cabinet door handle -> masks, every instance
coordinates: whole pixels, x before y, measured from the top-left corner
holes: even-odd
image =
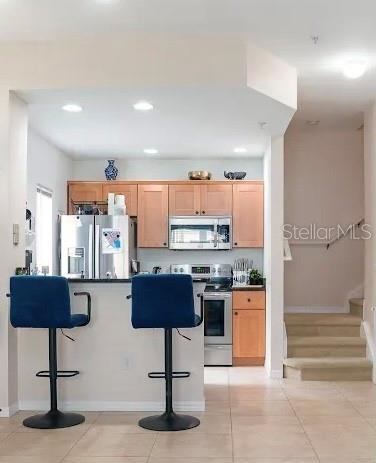
[[[239,244],[236,242],[235,241],[234,246],[237,246]]]
[[[249,302],[251,302],[251,299],[249,298],[246,300]]]
[[[202,214],[205,214],[205,211],[202,211]]]
[[[167,243],[165,242],[164,241],[163,246],[167,246]]]
[[[237,316],[238,314],[238,312],[235,312],[234,315]]]
[[[199,211],[195,211],[195,214],[198,215],[199,213]]]

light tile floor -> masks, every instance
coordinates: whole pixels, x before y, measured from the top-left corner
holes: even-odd
[[[126,413],[88,413],[86,423],[77,427],[60,430],[41,431],[24,428],[21,423],[27,413],[20,413],[9,419],[0,419],[0,463],[268,463],[376,463],[376,386],[367,382],[300,382],[289,380],[269,380],[262,368],[207,368],[205,373],[207,412],[194,414],[201,419],[201,426],[193,430],[176,433],[157,433],[144,430],[137,426],[137,419],[148,414]]]

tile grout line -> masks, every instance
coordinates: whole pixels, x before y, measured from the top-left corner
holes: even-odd
[[[232,412],[232,407],[231,392],[230,375],[229,368],[227,368],[227,382],[228,396],[230,411],[230,424],[231,440],[231,444],[232,462],[234,463],[235,459],[234,450],[233,428],[232,417],[233,417]]]
[[[157,441],[159,434],[159,432],[156,432],[156,433],[153,444],[150,450],[149,456],[147,458],[147,463],[149,463],[151,458],[152,458],[152,453]]]
[[[96,423],[99,418],[99,416],[104,412],[98,412],[97,416],[94,421],[90,424],[88,425],[88,429],[81,435],[79,439],[75,442],[74,443],[63,457],[60,463],[64,463],[65,459],[66,460],[70,453],[73,449],[83,438],[83,437],[87,435],[87,434],[95,423]]]
[[[321,461],[317,452],[301,420],[289,398],[286,393],[287,400],[295,415],[301,427],[303,432],[307,439],[314,453],[318,463]]]

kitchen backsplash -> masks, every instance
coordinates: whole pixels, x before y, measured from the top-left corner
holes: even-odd
[[[235,259],[243,257],[253,260],[253,267],[263,272],[263,249],[234,249],[230,251],[174,251],[163,249],[138,249],[138,259],[141,263],[141,271],[151,271],[154,266],[158,266],[162,267],[162,272],[168,272],[171,264],[175,263],[179,264],[190,263],[196,264],[213,263],[224,263],[233,264]]]

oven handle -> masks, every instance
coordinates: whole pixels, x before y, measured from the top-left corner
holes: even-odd
[[[203,298],[204,300],[208,299],[229,299],[233,296],[232,295],[231,293],[217,292],[213,292],[209,293],[204,293]]]

